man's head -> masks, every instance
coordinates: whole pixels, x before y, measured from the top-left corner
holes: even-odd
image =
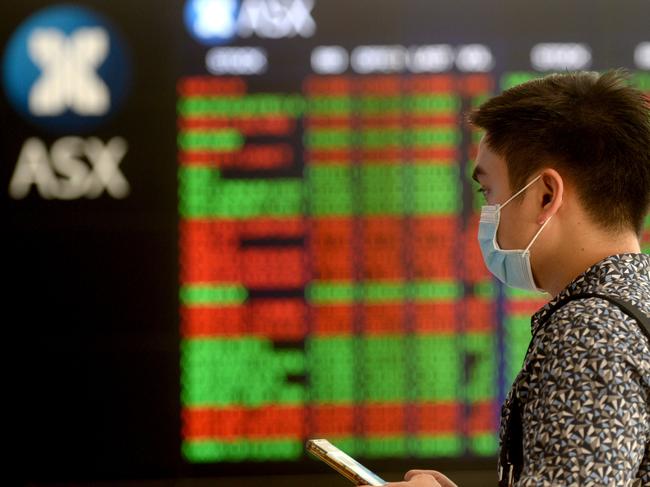
[[[470,115],[470,123],[486,131],[479,145],[474,176],[485,191],[488,205],[502,204],[536,177],[541,176],[501,211],[501,223],[498,227],[497,242],[502,249],[526,249],[544,223],[549,222],[531,249],[530,260],[536,284],[554,294],[585,269],[605,256],[617,253],[639,251],[639,237],[650,202],[650,103],[640,92],[627,86],[621,72],[615,71],[601,75],[585,72],[549,76],[514,87],[489,100]]]
[[[590,72],[551,75],[516,86],[489,100],[470,115],[470,123],[485,130],[484,142],[490,150],[505,160],[511,190],[515,191],[544,168],[553,168],[561,175],[565,183],[573,186],[586,213],[604,229],[615,232],[630,228],[639,234],[650,203],[650,101],[639,91],[627,86],[622,71],[611,71],[601,75]]]

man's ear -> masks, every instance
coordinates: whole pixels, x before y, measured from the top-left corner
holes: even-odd
[[[556,214],[562,204],[564,189],[564,182],[562,177],[555,169],[547,168],[541,172],[542,192],[541,211],[538,217],[537,223],[541,225]]]

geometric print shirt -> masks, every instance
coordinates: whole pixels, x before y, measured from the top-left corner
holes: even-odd
[[[609,301],[597,298],[583,298],[569,302],[547,317],[552,306],[564,297],[587,292],[610,295],[634,304],[650,317],[650,254],[627,253],[610,256],[593,265],[569,284],[566,288],[532,316],[531,323],[534,341],[501,411],[500,444],[504,444],[504,432],[510,413],[509,405],[512,394],[519,398],[523,441],[523,467],[516,486],[622,486],[627,487],[650,486],[650,346],[638,323]]]

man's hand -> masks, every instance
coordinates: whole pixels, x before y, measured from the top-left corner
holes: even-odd
[[[455,483],[439,472],[431,470],[410,470],[404,475],[405,482],[394,482],[385,484],[385,487],[458,487]],[[371,487],[366,485],[361,487]]]

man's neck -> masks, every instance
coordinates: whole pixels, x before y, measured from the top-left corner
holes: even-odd
[[[559,252],[553,257],[554,261],[552,266],[546,266],[551,271],[544,275],[540,276],[545,289],[553,296],[557,295],[577,277],[593,265],[611,255],[626,253],[640,253],[640,244],[638,239],[632,232],[614,239],[610,236],[604,235],[586,240],[580,243],[574,242],[567,246],[565,250]]]

